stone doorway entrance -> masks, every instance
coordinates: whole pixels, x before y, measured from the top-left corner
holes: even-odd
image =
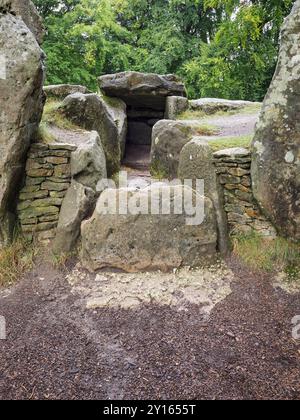
[[[186,92],[184,86],[174,75],[169,75],[163,76],[155,74],[145,74],[134,72],[125,72],[112,75],[106,75],[99,78],[99,83],[101,91],[108,97],[114,97],[122,100],[126,103],[128,126],[123,164],[133,169],[145,171],[149,169],[152,134],[152,129],[157,122],[165,118],[167,96],[175,96],[186,97]]]
[[[165,112],[165,104],[162,104],[161,109],[146,108],[127,104],[127,112],[128,128],[126,140],[125,155],[123,160],[123,164],[128,167],[141,171],[149,171],[150,157],[152,137],[152,129],[156,123],[164,118]]]

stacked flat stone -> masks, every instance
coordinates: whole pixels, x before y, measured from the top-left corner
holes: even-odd
[[[227,214],[229,229],[232,234],[250,233],[253,230],[258,232],[264,236],[268,236],[272,237],[276,236],[276,232],[272,225],[261,212],[254,198],[252,190],[251,169],[251,152],[243,148],[233,148],[220,151],[214,153],[214,159],[219,181],[222,186],[224,192],[225,210]]]
[[[76,146],[67,144],[54,143],[56,144],[33,144],[29,152],[26,167],[26,174],[25,185],[20,192],[18,205],[17,209],[22,231],[29,240],[36,236],[38,240],[46,240],[51,239],[55,236],[60,210],[63,200],[70,185],[71,177],[70,159],[72,151],[76,150]]]

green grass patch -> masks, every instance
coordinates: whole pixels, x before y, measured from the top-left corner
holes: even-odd
[[[55,136],[51,133],[49,128],[49,124],[45,122],[41,122],[39,127],[38,134],[38,142],[47,144],[52,143],[56,141]]]
[[[78,127],[64,116],[60,108],[61,108],[62,102],[57,100],[51,99],[46,102],[42,118],[42,124],[44,123],[45,126],[50,125],[54,125],[60,128],[64,129],[73,130],[78,129]]]
[[[33,244],[28,243],[25,239],[21,237],[17,237],[11,245],[0,250],[0,287],[7,287],[13,284],[17,281],[28,271],[33,267],[34,263],[34,258],[36,254],[36,250]]]
[[[216,127],[212,125],[206,124],[187,124],[179,127],[179,130],[186,136],[191,138],[191,139],[196,136],[211,136],[216,135],[219,133],[219,129]]]
[[[209,136],[218,135],[219,131],[220,130],[216,127],[212,125],[206,124],[205,124],[198,126],[196,125],[192,126],[193,132],[196,134],[194,135],[203,136]]]
[[[207,115],[204,111],[198,110],[188,110],[178,115],[177,118],[179,120],[196,120],[200,119],[207,118],[208,114]]]
[[[244,148],[249,149],[251,145],[253,137],[253,135],[247,135],[249,136],[231,137],[221,137],[217,139],[215,138],[211,140],[209,140],[209,144],[214,151],[217,151],[229,148],[233,148],[240,147]]]
[[[153,178],[158,180],[161,181],[169,178],[167,172],[163,166],[162,163],[157,160],[156,160],[154,161],[153,161],[150,167],[150,173]]]
[[[229,116],[230,115],[248,115],[260,113],[262,106],[262,104],[261,103],[257,103],[246,106],[238,111],[239,112],[233,111],[229,111]],[[228,114],[228,113],[224,113],[225,115]]]
[[[293,243],[284,238],[279,237],[272,239],[263,237],[256,232],[252,232],[251,234],[239,235],[232,238],[233,244],[233,252],[249,266],[253,269],[257,269],[269,272],[285,272],[290,279],[292,280],[300,278],[300,244]]]
[[[103,94],[98,95],[103,99],[106,104],[110,106],[115,108],[122,109],[122,106],[120,102],[120,99],[112,97],[109,97]]]

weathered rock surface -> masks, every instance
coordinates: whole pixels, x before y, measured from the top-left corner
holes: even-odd
[[[42,21],[34,5],[31,0],[0,0],[0,14],[2,11],[6,12],[10,12],[14,15],[21,17],[26,26],[27,26],[34,35],[39,44],[41,44],[43,40],[44,30],[43,26]]]
[[[246,101],[230,100],[215,98],[204,98],[196,100],[189,100],[189,106],[191,110],[202,111],[207,114],[213,114],[220,111],[228,112],[229,111],[237,111],[242,109],[248,106],[255,105],[260,105],[260,103]]]
[[[109,176],[115,173],[119,170],[123,151],[125,147],[127,127],[126,106],[124,102],[114,98],[108,101],[96,94],[86,94],[76,93],[65,98],[62,105],[61,109],[66,117],[84,129],[97,131],[99,135],[105,152],[107,163],[107,171]]]
[[[157,174],[167,178],[177,178],[180,153],[182,149],[197,133],[197,129],[198,127],[196,122],[192,123],[183,121],[161,120],[153,127],[152,135],[151,158],[151,169],[154,175]]]
[[[175,75],[160,75],[148,73],[128,72],[121,73],[101,76],[98,80],[100,89],[106,96],[121,98],[126,104],[131,106],[149,108],[164,111],[165,107],[166,97],[171,96],[186,96],[186,93],[184,85]]]
[[[186,111],[189,109],[189,102],[187,98],[178,96],[168,96],[166,100],[165,119],[168,119],[173,120],[177,118],[177,116]]]
[[[43,78],[43,54],[34,36],[24,23],[22,19],[9,13],[0,13],[0,53],[2,66],[0,80],[0,106],[1,110],[0,119],[0,243],[6,243],[9,239],[12,230],[14,226],[14,217],[16,202],[16,197],[22,177],[27,153],[30,143],[35,139],[43,108],[42,92]]]
[[[85,186],[90,188],[96,191],[97,184],[102,178],[107,178],[106,159],[102,144],[99,136],[97,132],[91,132],[88,141],[79,145],[76,151],[73,152],[71,156],[71,174],[74,179]]]
[[[117,127],[118,131],[118,135],[121,151],[121,159],[124,157],[126,145],[126,138],[128,129],[127,114],[127,108],[126,104],[122,100],[115,98],[111,98],[103,96],[102,95],[102,99],[105,103],[107,107],[108,112],[115,123]]]
[[[295,240],[300,240],[300,127],[299,123],[300,107],[300,0],[297,0],[290,15],[286,20],[283,27],[278,65],[272,82],[264,102],[260,119],[253,142],[253,152],[252,175],[254,195],[265,212],[271,219],[281,234]]]
[[[82,185],[74,180],[72,180],[71,185],[63,201],[59,217],[56,235],[53,244],[53,251],[55,254],[68,253],[74,250],[80,235],[80,228],[82,220],[89,215],[89,213],[93,208],[95,200],[95,194],[93,190]]]
[[[218,228],[218,244],[220,252],[224,255],[228,253],[229,249],[229,243],[226,214],[224,210],[224,205],[223,192],[220,188],[220,185],[217,178],[216,168],[214,164],[213,152],[207,141],[196,137],[184,146],[180,154],[178,173],[179,178],[183,180],[189,179],[196,180],[204,180],[204,195],[212,200],[216,213]]]
[[[86,94],[91,93],[88,89],[87,87],[79,85],[63,84],[59,84],[61,85],[52,85],[44,86],[44,91],[48,99],[49,98],[54,98],[63,99],[72,94],[79,93]]]
[[[129,272],[158,269],[165,271],[183,266],[189,266],[194,267],[199,266],[208,261],[216,255],[217,239],[217,232],[215,215],[212,203],[207,197],[204,202],[205,210],[205,219],[201,225],[187,225],[188,214],[184,210],[182,214],[155,215],[151,214],[139,214],[133,211],[135,203],[149,203],[150,197],[156,194],[157,202],[162,202],[159,193],[160,189],[164,192],[166,187],[159,183],[139,191],[131,189],[111,190],[105,190],[99,199],[93,216],[82,224],[82,261],[85,267],[92,271],[108,267],[120,269]],[[189,194],[196,198],[196,193],[186,187],[179,185],[171,187],[170,191],[171,201],[171,208],[178,199],[182,201],[182,194]],[[123,203],[126,198],[133,213],[122,215],[119,207],[115,208],[114,203],[111,198],[115,191],[117,203]]]

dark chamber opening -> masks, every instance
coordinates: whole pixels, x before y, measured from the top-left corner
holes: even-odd
[[[149,168],[152,137],[152,131],[153,127],[156,123],[164,118],[164,109],[158,109],[160,110],[139,106],[127,105],[127,109],[128,127],[126,143],[125,155],[123,163],[125,165],[135,169],[144,170]]]
[[[127,144],[142,145],[151,145],[152,128],[158,121],[164,118],[164,111],[160,111],[144,108],[136,108],[132,107],[128,107],[127,113],[128,123]]]

